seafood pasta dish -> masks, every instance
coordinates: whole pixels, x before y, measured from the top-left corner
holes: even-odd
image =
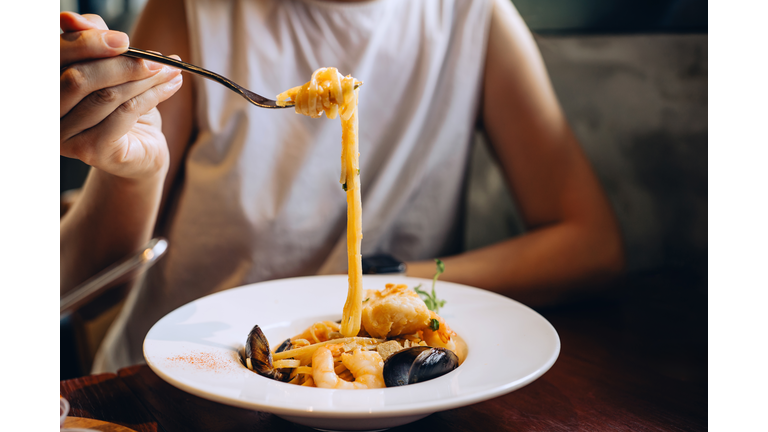
[[[243,354],[245,367],[268,378],[304,386],[338,389],[361,389],[390,387],[418,383],[441,376],[458,367],[466,357],[466,345],[436,312],[428,308],[429,299],[425,302],[416,291],[404,284],[387,284],[383,290],[366,290],[360,331],[355,337],[344,337],[339,322],[329,321],[315,322],[301,333],[283,341],[272,350],[258,324],[248,334]]]
[[[360,389],[389,387],[418,383],[446,374],[459,366],[466,356],[466,345],[437,313],[445,302],[437,299],[435,289],[437,278],[444,270],[443,262],[436,260],[437,271],[432,281],[431,293],[402,284],[388,284],[381,290],[364,290],[362,286],[361,240],[362,236],[357,103],[361,82],[348,75],[343,77],[335,68],[321,68],[314,72],[309,82],[286,91],[277,96],[278,106],[294,105],[297,113],[316,118],[324,113],[328,119],[341,118],[342,128],[341,183],[347,199],[347,238],[349,285],[341,320],[316,322],[301,333],[283,341],[272,349],[259,326],[255,325],[248,335],[243,354],[243,362],[247,368],[263,376],[296,385],[338,389]]]

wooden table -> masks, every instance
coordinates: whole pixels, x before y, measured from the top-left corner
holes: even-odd
[[[635,276],[622,282],[608,294],[564,307],[538,310],[556,328],[561,338],[562,348],[558,360],[546,374],[526,387],[489,401],[433,414],[417,422],[390,430],[397,431],[694,431],[707,430],[707,281],[705,272],[668,271],[663,273]],[[108,421],[139,431],[307,431],[312,429],[290,423],[274,415],[232,407],[208,401],[181,391],[163,381],[145,365],[135,365],[111,374],[92,375],[60,382],[61,393],[72,404],[70,415]]]

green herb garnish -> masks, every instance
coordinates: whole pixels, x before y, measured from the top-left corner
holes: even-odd
[[[436,319],[432,318],[430,321],[429,327],[434,331],[438,331],[440,326],[439,321]]]
[[[346,182],[342,184],[342,187],[344,191],[347,191],[347,186]]]
[[[367,301],[371,299],[369,298],[365,298],[367,299],[363,300],[363,303],[367,302]]]
[[[441,300],[436,297],[435,285],[438,278],[445,270],[444,264],[440,259],[435,259],[437,270],[433,278],[431,295],[421,289],[421,284],[415,287],[414,286],[414,291],[421,296],[428,309],[437,313],[439,312],[439,308],[444,306],[446,302],[445,300]]]

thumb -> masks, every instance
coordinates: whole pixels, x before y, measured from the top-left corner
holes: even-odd
[[[81,61],[115,56],[125,52],[129,44],[129,38],[124,32],[110,31],[102,19],[96,15],[81,15],[70,12],[61,12],[60,17],[60,26],[63,32],[60,36],[60,63],[62,67]]]
[[[75,32],[93,29],[108,30],[108,27],[101,17],[92,14],[82,15],[72,12],[60,12],[60,27],[63,32]]]

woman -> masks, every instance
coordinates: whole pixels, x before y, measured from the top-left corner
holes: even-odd
[[[447,267],[442,279],[481,287],[530,303],[551,302],[582,284],[614,275],[624,267],[619,227],[598,181],[572,133],[559,106],[533,38],[511,3],[505,0],[416,2],[396,0],[341,2],[309,0],[217,1],[149,0],[137,26],[130,45],[172,54],[228,77],[267,97],[307,81],[313,70],[329,65],[364,82],[359,104],[364,255],[385,252],[406,259],[408,276],[432,277],[435,257],[440,256]],[[61,221],[61,284],[64,291],[148,241],[154,230],[169,238],[170,250],[132,293],[99,353],[94,370],[111,370],[142,361],[141,344],[149,327],[167,312],[202,295],[251,282],[290,276],[344,272],[345,198],[338,184],[340,130],[336,122],[299,117],[289,110],[270,111],[256,108],[217,84],[191,77],[180,78],[179,72],[121,56],[129,44],[127,35],[108,31],[100,17],[61,14],[61,155],[79,158],[93,167],[78,201]],[[458,216],[472,133],[477,121],[482,121],[530,232],[478,250],[462,252],[456,247]]]

